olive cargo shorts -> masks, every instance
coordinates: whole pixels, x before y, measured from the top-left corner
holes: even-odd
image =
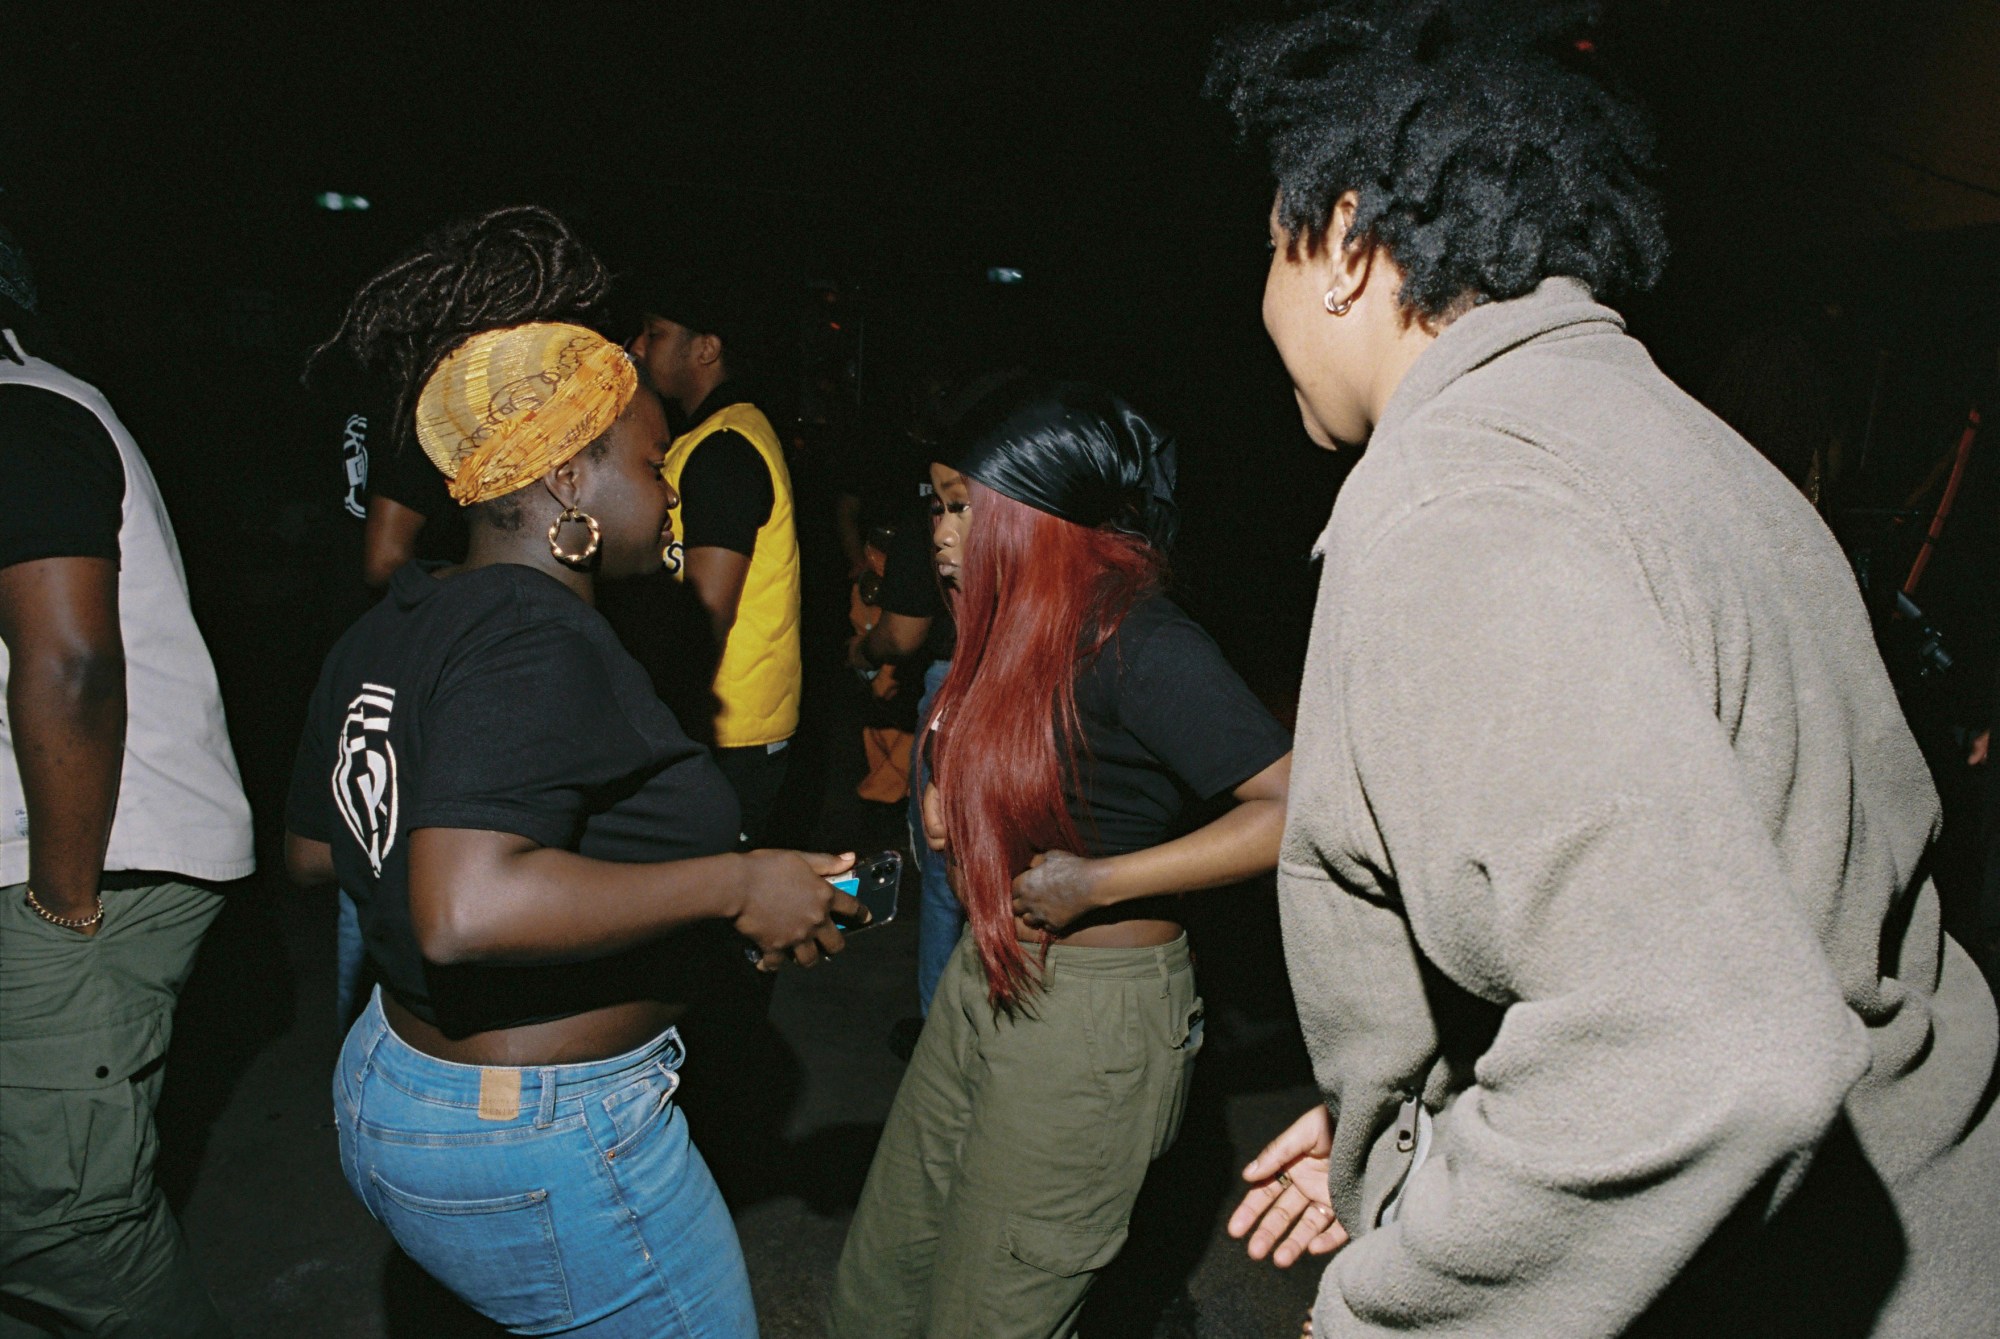
[[[23,885],[0,886],[0,1339],[48,1333],[147,1336],[206,1336],[227,1333],[221,1317],[201,1286],[181,1233],[152,1177],[156,1146],[154,1120],[176,1002],[203,936],[222,905],[221,895],[183,882],[104,890],[105,919],[97,935],[87,936],[42,921],[26,906]]]
[[[1201,1008],[1185,937],[1154,949],[1054,948],[1030,1013],[996,1014],[987,1001],[985,974],[969,931],[945,969],[915,1053],[898,1092],[839,1262],[832,1293],[830,1331],[843,1339],[1024,1339],[1071,1335],[1094,1276],[1118,1254],[1146,1171],[1177,1134],[1201,1037]]]

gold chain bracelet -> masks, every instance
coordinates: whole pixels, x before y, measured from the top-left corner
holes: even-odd
[[[73,930],[88,930],[98,925],[103,919],[105,911],[101,895],[96,896],[96,911],[88,917],[66,917],[55,914],[41,904],[31,886],[26,889],[26,901],[31,910],[45,920],[60,927]]]

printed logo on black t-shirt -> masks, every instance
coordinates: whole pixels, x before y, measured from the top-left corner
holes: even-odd
[[[394,689],[364,682],[361,692],[350,702],[342,723],[332,783],[336,808],[367,857],[376,876],[381,877],[383,863],[395,841],[398,809],[397,761],[394,749],[387,736],[395,703]]]
[[[366,501],[364,495],[367,488],[370,458],[367,443],[369,420],[362,414],[349,415],[344,425],[342,448],[347,489],[344,501],[345,510],[357,519],[366,519]]]

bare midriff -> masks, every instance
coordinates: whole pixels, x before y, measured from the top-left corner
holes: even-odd
[[[1184,928],[1177,916],[1180,898],[1164,896],[1136,900],[1083,917],[1066,932],[1055,937],[1054,944],[1064,947],[1097,948],[1131,948],[1154,947],[1172,942],[1184,933]],[[1017,916],[1017,933],[1022,942],[1039,943],[1042,935]]]
[[[384,1015],[399,1038],[421,1053],[453,1063],[488,1066],[531,1067],[591,1062],[614,1057],[638,1048],[681,1020],[687,1009],[681,1004],[655,1000],[627,1001],[554,1020],[472,1034],[454,1039],[409,1011],[385,990],[382,996]]]

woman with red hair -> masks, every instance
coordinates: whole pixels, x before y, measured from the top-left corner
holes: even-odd
[[[1173,443],[1121,400],[1091,386],[1025,381],[989,397],[961,424],[953,467],[964,479],[964,505],[943,507],[935,530],[941,572],[956,576],[957,655],[928,722],[934,790],[925,803],[932,844],[948,851],[969,923],[938,990],[876,1155],[835,1276],[831,1331],[838,1336],[1032,1337],[1070,1335],[1094,1276],[1118,1254],[1144,1174],[1177,1134],[1203,1021],[1176,894],[1234,883],[1274,868],[1284,816],[1291,739],[1235,674],[1208,636],[1164,594],[1166,552],[1174,533]],[[1174,837],[1186,800],[1231,796],[1239,802],[1210,824]],[[938,487],[947,503],[959,484],[953,476]]]

